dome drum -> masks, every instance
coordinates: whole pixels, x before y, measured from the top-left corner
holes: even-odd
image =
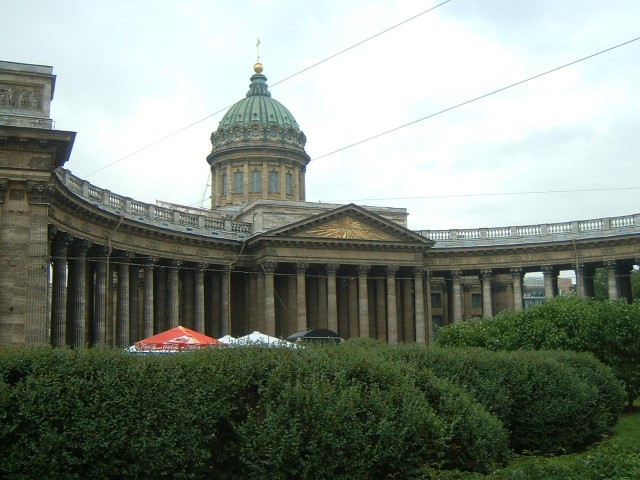
[[[305,174],[310,158],[305,151],[306,138],[290,111],[278,101],[272,98],[266,83],[267,78],[262,73],[262,65],[256,64],[247,96],[233,105],[223,117],[216,131],[211,134],[212,149],[206,160],[211,167],[212,208],[261,199],[288,201],[305,201]]]

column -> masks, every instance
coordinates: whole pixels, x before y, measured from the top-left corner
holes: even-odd
[[[554,266],[546,265],[541,267],[543,273],[544,279],[544,285],[545,299],[549,299],[554,297],[554,291],[555,293],[554,284],[554,278],[556,274]]]
[[[414,304],[413,295],[413,287],[411,278],[403,278],[400,283],[401,287],[401,304],[400,309],[402,317],[402,328],[400,333],[399,331],[399,340],[406,342],[415,342],[415,325],[413,308]]]
[[[98,246],[94,249],[96,258],[95,263],[95,280],[94,303],[94,309],[92,333],[92,346],[103,347],[107,345],[107,322],[109,309],[109,305],[107,293],[108,289],[108,257],[109,249],[105,246]]]
[[[298,332],[307,330],[307,321],[306,298],[306,272],[309,266],[307,263],[298,263],[296,266],[296,291],[297,321],[296,330]]]
[[[129,343],[131,343],[147,337],[142,336],[142,320],[140,316],[140,265],[133,261],[132,260],[134,255],[132,254],[130,258],[129,271],[129,317],[130,321],[129,338]]]
[[[257,302],[256,329],[261,332],[265,332],[265,275],[263,270],[259,270],[257,278],[256,294]]]
[[[386,266],[387,286],[387,312],[388,334],[388,342],[391,344],[397,344],[399,340],[398,333],[398,327],[396,289],[396,280],[395,278],[398,267],[396,266]]]
[[[194,271],[190,268],[186,268],[181,270],[179,277],[180,315],[180,319],[179,324],[187,328],[194,329]]]
[[[360,337],[369,338],[369,317],[368,294],[368,273],[370,269],[370,265],[358,265],[358,315],[359,335]]]
[[[116,323],[116,347],[124,348],[130,345],[130,310],[129,297],[130,279],[129,260],[131,256],[130,252],[123,252],[122,256],[118,258],[118,263],[117,300]]]
[[[265,274],[264,285],[264,291],[265,295],[264,299],[265,307],[265,333],[272,336],[276,335],[275,303],[274,294],[275,285],[274,282],[274,273],[278,263],[272,262],[263,262],[262,266]]]
[[[431,343],[433,335],[433,324],[432,313],[431,290],[431,272],[426,270],[426,296],[427,304],[426,313],[427,325],[426,329],[427,331],[427,344]]]
[[[68,248],[72,241],[71,235],[63,232],[56,235],[53,244],[53,259],[52,257],[53,269],[52,300],[51,325],[51,342],[54,347],[60,347],[65,345],[66,339],[67,305],[67,254]]]
[[[144,281],[143,304],[143,329],[142,334],[143,338],[147,338],[153,335],[154,331],[154,266],[157,261],[157,257],[147,257],[143,259],[144,268]]]
[[[519,267],[510,268],[510,272],[513,278],[513,294],[514,310],[523,310],[523,296],[522,287],[523,269]]]
[[[317,281],[318,305],[318,328],[328,328],[328,324],[327,322],[328,318],[327,299],[327,279],[319,276]]]
[[[416,343],[423,344],[427,343],[427,325],[425,316],[424,301],[424,288],[423,283],[424,267],[418,266],[414,268],[414,284],[415,296],[414,300],[415,320]]]
[[[349,338],[357,338],[359,333],[358,310],[358,296],[357,279],[351,275],[348,279],[347,298],[348,316],[347,314],[348,326],[348,334]]]
[[[179,298],[179,276],[180,268],[183,264],[182,260],[174,259],[170,263],[170,267],[168,271],[168,299],[167,314],[168,328],[174,328],[179,326],[179,305],[180,307]]]
[[[383,341],[388,341],[387,330],[386,300],[385,287],[385,278],[376,278],[375,282],[376,296],[376,331],[377,339]]]
[[[42,345],[50,343],[50,332],[51,328],[49,310],[49,238],[48,231],[49,207],[54,190],[54,184],[44,181],[29,181],[25,182],[28,196],[30,216],[29,220],[27,249],[28,253],[26,261],[27,269],[25,273],[26,287],[25,336],[26,345]]]
[[[224,265],[221,275],[221,316],[220,320],[221,330],[221,336],[230,335],[232,334],[231,317],[231,265]]]
[[[250,274],[248,281],[248,303],[247,307],[248,315],[248,331],[251,332],[258,330],[257,323],[257,310],[258,304],[257,287],[257,283],[258,273],[253,270]]]
[[[71,310],[71,331],[68,332],[69,344],[75,347],[87,347],[89,337],[88,333],[89,320],[87,304],[87,263],[86,256],[88,251],[91,246],[91,242],[84,240],[77,240],[73,248],[73,254],[74,258],[71,264],[70,275],[73,275],[73,289],[68,300]]]
[[[453,311],[452,320],[454,322],[462,318],[462,309],[461,286],[461,280],[462,272],[459,270],[451,271],[451,290]]]
[[[492,269],[485,269],[480,272],[481,273],[482,295],[483,315],[487,317],[492,317],[492,306],[491,287]]]
[[[167,329],[168,322],[167,321],[167,268],[163,265],[159,265],[154,271],[154,332],[157,333],[161,332]]]
[[[327,309],[328,329],[338,333],[338,313],[337,304],[336,281],[336,275],[339,265],[335,264],[326,264],[327,284]]]
[[[286,294],[284,300],[287,307],[284,310],[284,314],[281,319],[281,331],[283,330],[289,332],[298,332],[298,321],[297,280],[297,275],[287,275],[285,279],[286,289]]]
[[[617,263],[614,259],[610,261],[606,261],[604,264],[608,274],[608,292],[610,300],[616,300],[620,298],[619,284]]]
[[[587,272],[587,265],[581,262],[576,270],[576,292],[579,297],[588,297],[587,290],[588,290],[587,283],[588,282],[587,277],[588,273]]]
[[[214,271],[210,275],[210,307],[211,313],[210,318],[209,333],[208,334],[214,337],[219,338],[223,336],[221,323],[222,301],[222,288],[221,275],[217,267],[214,267]]]
[[[194,330],[200,333],[205,333],[205,300],[204,277],[204,270],[209,266],[205,263],[198,263],[195,270],[194,289]]]

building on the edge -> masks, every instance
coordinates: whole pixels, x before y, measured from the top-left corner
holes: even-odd
[[[369,337],[391,342],[429,342],[438,327],[467,316],[492,315],[502,310],[524,308],[524,274],[542,272],[544,299],[558,294],[558,273],[566,269],[575,271],[577,295],[593,296],[593,270],[598,267],[608,268],[610,298],[630,298],[629,272],[640,259],[640,214],[551,224],[439,231],[407,229],[407,209],[305,202],[306,138],[290,111],[270,95],[261,64],[256,64],[247,96],[232,106],[211,136],[212,149],[206,160],[211,167],[212,193],[211,209],[197,209],[161,202],[149,204],[105,190],[71,174],[66,168],[76,133],[54,130],[49,113],[56,79],[52,67],[0,61],[0,345],[129,346],[133,341],[180,324],[215,337],[245,334],[255,330],[281,337],[313,327],[333,329],[344,338]]]

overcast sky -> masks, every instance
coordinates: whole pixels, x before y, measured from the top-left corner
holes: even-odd
[[[316,67],[274,86],[281,80],[440,3],[436,1],[382,0],[243,0],[147,0],[1,0],[0,60],[51,65],[57,78],[52,114],[57,129],[77,132],[74,150],[66,168],[97,186],[147,203],[162,200],[196,207],[207,197],[209,138],[228,107],[245,96],[256,57],[256,37],[261,38],[260,55],[273,97],[287,106],[308,138],[307,200],[408,208],[410,229],[467,228],[547,223],[640,213],[639,145],[640,141],[640,40],[333,155],[317,158],[354,143],[640,36],[640,2],[636,0],[453,0]],[[206,117],[191,128],[107,168],[103,167]],[[597,189],[589,192],[527,193]]]

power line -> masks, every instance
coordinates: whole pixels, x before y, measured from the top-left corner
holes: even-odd
[[[579,189],[548,190],[542,191],[503,192],[489,193],[452,194],[448,195],[435,195],[421,196],[399,197],[375,198],[354,199],[336,200],[326,200],[327,203],[359,202],[368,201],[410,200],[433,199],[461,198],[474,197],[507,196],[544,194],[565,193],[603,192],[627,190],[639,190],[640,186],[633,187],[621,187],[601,188]]]
[[[463,106],[541,77],[584,61],[634,42],[640,40],[640,36],[630,40],[594,53],[544,72],[492,91],[439,111],[425,116],[402,125],[366,138],[322,155],[313,158],[311,161],[315,161],[340,152],[399,130],[450,111]],[[444,196],[395,197],[389,198],[361,199],[355,201],[407,200],[416,199],[469,197],[511,195],[584,192],[605,191],[609,191],[631,189],[638,189],[639,187],[613,187],[609,188],[545,191],[519,192],[491,193],[487,194],[467,194]],[[339,200],[326,202],[341,202]],[[192,206],[196,204],[200,202],[195,202]]]
[[[640,36],[633,39],[614,46],[586,56],[579,59],[528,78],[498,89],[463,102],[453,106],[428,115],[397,127],[391,129],[366,138],[338,149],[316,157],[311,160],[314,161],[334,154],[375,139],[442,114],[463,106],[506,90],[565,68],[631,43],[640,40]]]
[[[398,23],[332,55],[276,82],[270,85],[272,88],[305,72],[320,65],[345,53],[359,46],[415,19],[453,0],[446,0],[434,6]],[[234,104],[231,104],[186,126],[144,146],[135,151],[120,158],[84,176],[85,178],[89,177],[114,165],[173,137],[212,117],[228,110]]]

